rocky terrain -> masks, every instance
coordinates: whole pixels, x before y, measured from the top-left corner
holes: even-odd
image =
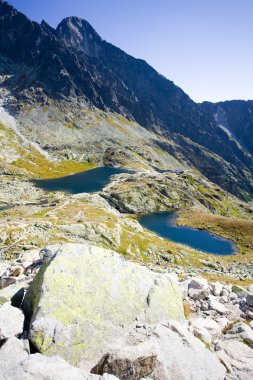
[[[5,2],[0,0],[0,379],[49,380],[81,379],[160,380],[248,380],[253,378],[253,177],[251,102],[195,103],[172,82],[161,76],[145,62],[132,57],[103,40],[86,21],[75,17],[65,18],[55,30],[44,21],[40,24],[33,22]],[[231,240],[236,246],[235,254],[226,256],[208,254],[164,238],[142,227],[138,219],[145,213],[175,211],[177,225],[203,229]],[[61,191],[48,191],[42,188],[37,180],[57,178],[103,166],[128,169],[128,172],[112,176],[108,184],[95,193],[72,194]]]
[[[157,268],[150,270],[142,266],[128,262],[114,252],[86,244],[63,244],[26,252],[23,256],[19,257],[19,265],[6,267],[2,264],[1,269],[4,277],[9,282],[1,283],[0,332],[1,343],[0,356],[2,379],[54,379],[58,378],[83,379],[142,379],[146,378],[155,380],[172,379],[251,379],[253,369],[253,301],[252,284],[248,289],[234,285],[224,285],[219,282],[210,282],[200,277],[187,277],[179,280],[175,274],[159,273]]]

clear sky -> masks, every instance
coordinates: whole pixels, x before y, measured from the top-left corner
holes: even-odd
[[[32,19],[38,21],[45,19],[53,28],[66,16],[77,16],[88,20],[102,37],[135,57],[144,59],[158,71],[177,84],[196,101],[210,100],[215,101],[230,99],[253,99],[253,50],[252,46],[253,30],[253,0],[8,0],[12,5]]]

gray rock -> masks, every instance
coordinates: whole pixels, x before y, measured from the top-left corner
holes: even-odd
[[[190,322],[191,327],[198,328],[203,328],[207,330],[211,335],[212,337],[216,337],[220,335],[221,333],[221,328],[219,324],[215,321],[211,319],[207,318],[194,318],[196,319],[192,319]]]
[[[182,297],[179,289],[177,277],[173,274],[160,274],[153,272],[142,266],[126,261],[119,255],[114,252],[93,246],[73,244],[65,244],[50,262],[43,266],[27,293],[24,302],[24,307],[27,317],[32,317],[29,337],[41,353],[52,356],[57,354],[75,365],[85,364],[85,368],[90,370],[102,355],[127,331],[137,318],[140,323],[154,323],[170,319],[184,319]]]
[[[207,298],[209,295],[209,293],[207,289],[200,289],[190,288],[188,291],[188,296],[194,300],[202,300],[207,299]]]
[[[223,314],[225,314],[227,312],[227,308],[217,300],[214,296],[210,296],[209,299],[209,306],[210,310],[213,310],[222,315]]]
[[[114,376],[105,374],[104,376],[94,375],[88,373],[78,368],[72,366],[61,358],[57,357],[47,357],[37,353],[29,356],[12,367],[5,368],[1,376],[1,380],[69,380],[118,380]]]
[[[236,338],[242,340],[252,348],[253,348],[253,331],[250,326],[242,322],[238,322],[233,325],[231,329],[226,332],[225,338],[228,339],[232,339]]]
[[[249,292],[253,294],[253,284],[252,284],[248,286],[247,289]]]
[[[141,347],[137,346],[132,350],[128,347],[119,351],[113,351],[104,355],[96,367],[95,371],[100,374],[107,373],[113,374],[118,377],[122,380],[138,380],[145,377],[150,375],[156,369],[157,365],[157,355],[152,353],[150,347],[141,344]]]
[[[40,252],[39,254],[42,261],[42,262],[46,262],[50,261],[50,260],[54,255],[55,253],[56,252],[47,247],[44,247]]]
[[[233,379],[246,380],[252,380],[253,372],[253,350],[245,344],[236,340],[228,340],[219,342],[218,349],[216,353],[217,357],[222,361],[230,373]]]
[[[253,294],[248,294],[246,298],[246,302],[248,306],[253,307]]]
[[[215,283],[211,283],[211,287],[213,295],[216,296],[220,296],[223,289],[223,285],[221,283],[217,282]]]
[[[166,380],[170,379],[177,380],[190,380],[188,379],[200,380],[207,379],[224,380],[226,371],[224,366],[219,362],[214,354],[208,350],[202,342],[191,334],[184,325],[176,321],[165,324],[159,324],[154,328],[146,326],[146,330],[137,329],[121,342],[118,348],[106,354],[99,363],[97,369],[102,372],[108,370],[117,373],[118,377],[123,380],[139,380],[138,373],[145,371],[147,377],[154,380]],[[144,368],[140,365],[143,361]],[[153,369],[154,372],[148,373]]]
[[[248,291],[244,288],[238,285],[233,285],[232,288],[232,292],[238,294],[236,295],[240,298],[246,297],[249,293],[249,291]]]
[[[24,320],[24,316],[21,310],[12,306],[8,303],[4,303],[0,308],[0,340],[3,339],[8,339],[8,338],[20,335],[23,331]]]
[[[194,277],[196,278],[191,278],[193,279],[189,282],[188,289],[207,289],[208,287],[208,283],[206,279],[199,277]]]
[[[207,301],[203,301],[201,304],[201,310],[204,311],[208,311],[209,307],[209,305]]]
[[[246,318],[251,320],[252,319],[253,321],[253,311],[247,310],[246,309],[246,313],[244,314],[246,314]]]
[[[16,283],[16,278],[14,277],[4,277],[0,278],[0,290],[5,288],[11,285]]]
[[[8,371],[9,371],[10,368],[15,368],[20,362],[28,357],[28,352],[23,341],[15,337],[12,337],[7,340],[2,346],[0,350],[0,363],[1,373],[3,374]],[[2,379],[1,377],[0,375],[0,379]]]

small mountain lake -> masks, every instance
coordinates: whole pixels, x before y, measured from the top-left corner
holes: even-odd
[[[2,211],[6,211],[14,207],[11,205],[6,205],[4,206],[0,206],[0,213]]]
[[[112,175],[124,173],[130,173],[130,171],[125,169],[116,168],[108,167],[100,167],[97,168],[78,173],[63,177],[59,178],[40,180],[34,180],[33,182],[39,187],[45,190],[50,191],[62,191],[67,192],[72,194],[85,193],[90,193],[100,191],[110,182],[110,178]]]
[[[232,241],[211,233],[205,230],[199,230],[188,227],[176,225],[176,212],[159,212],[140,216],[139,222],[142,226],[158,234],[163,238],[167,238],[173,242],[183,244],[200,251],[218,255],[230,255],[237,252],[236,246]]]

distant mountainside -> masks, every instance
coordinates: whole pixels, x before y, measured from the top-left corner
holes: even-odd
[[[238,100],[234,100],[232,101],[228,101],[216,103],[204,102],[202,105],[202,109],[206,112],[208,112],[211,117],[214,116],[218,124],[226,128],[228,133],[232,134],[237,141],[252,155],[253,155],[253,100],[246,101]]]
[[[2,78],[1,87],[9,90],[13,98],[6,104],[18,118],[23,104],[42,106],[48,104],[48,99],[59,104],[66,101],[71,109],[71,104],[96,108],[105,112],[114,112],[136,122],[159,137],[158,145],[180,161],[196,168],[211,180],[234,194],[245,198],[253,196],[253,140],[252,117],[249,109],[253,109],[251,101],[250,106],[242,102],[227,102],[214,105],[209,103],[199,104],[195,103],[175,84],[158,73],[143,60],[133,58],[118,48],[103,40],[87,21],[74,17],[65,18],[54,30],[44,21],[40,24],[33,22],[5,2],[0,0],[0,74]],[[237,141],[219,126],[220,121],[215,116],[221,108],[226,114],[225,125],[238,137]],[[115,130],[115,140],[117,140],[117,135]]]

